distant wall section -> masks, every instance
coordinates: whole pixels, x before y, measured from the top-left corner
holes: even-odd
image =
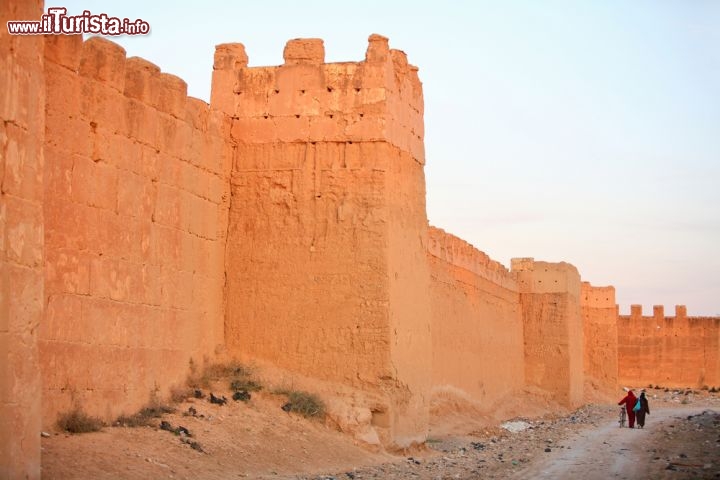
[[[517,282],[513,274],[465,241],[434,227],[430,227],[427,257],[431,276],[430,293],[432,316],[433,388],[436,393],[459,391],[481,404],[490,407],[505,396],[523,388],[525,376],[523,341],[523,327]]]
[[[616,393],[618,382],[618,349],[617,345],[618,331],[617,327],[618,317],[617,305],[615,303],[615,290],[613,286],[601,287],[592,286],[589,282],[583,282],[581,286],[581,297],[580,301],[584,331],[584,363],[585,385],[588,393],[595,391],[607,394]]]
[[[565,262],[557,263],[537,262],[530,258],[512,259],[512,272],[517,274],[524,329],[525,377],[527,385],[541,388],[551,393],[557,402],[570,407],[581,406],[583,399],[584,371],[584,345],[583,322],[580,305],[581,285],[579,273],[575,267]]]
[[[641,305],[632,305],[630,316],[620,316],[618,322],[618,354],[619,380],[622,385],[631,386],[659,385],[665,387],[681,387],[700,388],[704,386],[720,387],[720,317],[688,317],[685,305],[675,306],[675,316],[665,316],[663,306],[654,306],[653,316],[643,316]]]

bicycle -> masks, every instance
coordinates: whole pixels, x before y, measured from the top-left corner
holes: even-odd
[[[625,426],[626,416],[626,409],[624,405],[620,407],[619,421],[619,425],[621,429]]]

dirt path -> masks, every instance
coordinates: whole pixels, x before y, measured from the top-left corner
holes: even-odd
[[[195,451],[177,436],[153,426],[133,428],[119,427],[82,435],[55,434],[43,439],[43,477],[57,479],[137,479],[142,478],[203,479],[251,478],[255,479],[352,480],[377,479],[389,480],[502,479],[658,479],[663,480],[720,479],[720,394],[677,392],[653,390],[650,414],[645,429],[618,428],[616,407],[612,405],[590,405],[565,415],[549,415],[538,419],[514,419],[527,426],[524,430],[512,433],[498,426],[460,431],[432,432],[425,446],[401,456],[367,451],[355,445],[351,438],[320,422],[288,414],[281,409],[284,400],[274,395],[256,394],[249,403],[232,402],[224,406],[213,405],[204,400],[190,400],[178,406],[179,412],[162,417],[171,424],[188,427],[205,452]],[[184,414],[192,406],[198,414],[190,417]]]
[[[693,408],[661,408],[653,411],[647,420],[646,429],[619,428],[617,420],[609,420],[600,427],[580,432],[564,442],[568,447],[551,451],[546,457],[514,475],[512,478],[519,479],[531,478],[566,479],[582,478],[586,480],[651,478],[650,471],[654,469],[648,451],[648,446],[655,445],[663,431],[663,426],[674,421],[676,417],[686,417],[702,413],[703,409]]]

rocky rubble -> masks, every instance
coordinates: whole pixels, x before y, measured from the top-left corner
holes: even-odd
[[[410,479],[433,480],[447,479],[506,478],[536,458],[555,449],[572,448],[564,441],[569,434],[607,422],[607,418],[616,412],[613,407],[590,405],[582,408],[565,417],[544,417],[540,419],[516,418],[506,424],[511,428],[490,428],[461,437],[429,438],[425,447],[400,461],[381,465],[326,475],[287,478],[319,480],[368,479]],[[515,428],[525,424],[527,428]]]

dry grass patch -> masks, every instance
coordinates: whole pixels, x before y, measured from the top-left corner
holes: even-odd
[[[57,423],[58,428],[64,431],[75,434],[94,432],[101,430],[105,425],[103,421],[99,418],[90,416],[83,411],[81,407],[77,407],[72,410],[59,416]]]
[[[151,404],[135,414],[131,416],[122,415],[118,417],[115,423],[116,426],[135,427],[153,425],[153,420],[160,418],[165,414],[172,413],[176,410],[171,406],[159,404]]]
[[[323,402],[317,395],[307,392],[296,390],[290,390],[283,389],[274,391],[274,393],[287,396],[288,402],[282,408],[284,411],[297,413],[307,418],[324,418],[325,414],[325,406]]]

